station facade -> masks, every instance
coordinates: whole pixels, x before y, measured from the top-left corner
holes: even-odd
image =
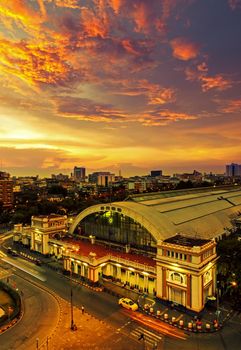
[[[200,312],[206,303],[207,297],[215,295],[216,289],[216,267],[218,258],[216,252],[216,240],[223,234],[227,234],[232,228],[232,218],[238,216],[241,209],[241,190],[223,190],[221,197],[219,191],[180,191],[131,197],[127,201],[96,205],[86,209],[76,216],[67,232],[67,218],[60,216],[52,217],[52,224],[49,217],[34,218],[28,230],[20,225],[15,227],[14,240],[20,241],[43,254],[49,254],[62,261],[64,269],[82,277],[90,282],[98,284],[104,278],[128,288],[175,303],[193,311]],[[235,200],[237,204],[230,204]]]

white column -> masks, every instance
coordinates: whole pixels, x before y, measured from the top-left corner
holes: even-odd
[[[148,288],[148,277],[144,275],[144,288]]]
[[[75,261],[74,263],[74,273],[77,274],[78,274],[78,265]]]

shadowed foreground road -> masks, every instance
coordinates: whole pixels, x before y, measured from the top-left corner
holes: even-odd
[[[14,277],[19,289],[23,294],[24,306],[24,313],[22,319],[13,327],[4,333],[0,335],[0,350],[27,350],[36,349],[36,338],[42,339],[53,332],[59,320],[59,306],[57,301],[54,297],[23,279],[16,276]]]

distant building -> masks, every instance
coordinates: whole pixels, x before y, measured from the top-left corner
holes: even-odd
[[[58,181],[67,181],[69,178],[69,176],[61,173],[59,174],[53,174],[52,173],[51,178]]]
[[[13,204],[13,182],[10,178],[10,176],[8,173],[0,171],[0,204],[4,205],[3,206],[3,208],[11,208]]]
[[[152,170],[151,173],[151,177],[157,177],[162,176],[162,170]]]
[[[202,173],[199,172],[195,170],[191,173],[186,173],[178,174],[174,174],[174,178],[175,177],[183,181],[189,181],[187,180],[194,181],[202,181],[202,177],[203,177]]]
[[[109,172],[96,172],[89,175],[89,182],[94,183],[95,183],[99,186],[102,186],[107,187],[111,184],[115,182],[115,174],[113,174]]]
[[[231,177],[240,176],[241,176],[241,165],[239,164],[231,163],[230,165],[226,165],[226,175]]]
[[[82,181],[85,181],[86,173],[86,168],[82,167],[76,167],[75,165],[73,175],[74,179]]]

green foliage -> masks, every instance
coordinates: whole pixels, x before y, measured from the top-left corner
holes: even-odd
[[[52,185],[52,186],[48,188],[48,193],[54,195],[62,195],[64,198],[67,194],[67,189],[59,185]]]
[[[237,296],[241,294],[241,271],[240,267],[241,257],[241,242],[234,235],[233,237],[229,237],[218,242],[217,247],[217,253],[219,257],[218,264],[218,279],[223,287],[226,294]],[[236,281],[236,285],[231,284]]]

